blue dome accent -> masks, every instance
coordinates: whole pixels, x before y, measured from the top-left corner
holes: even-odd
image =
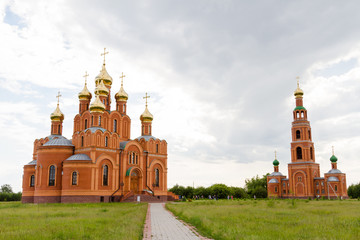
[[[282,176],[284,175],[280,172],[274,172],[269,175],[271,176]]]
[[[157,138],[153,136],[147,135],[145,136],[141,136],[135,139],[139,140],[144,139],[145,141],[149,141],[150,139],[157,140]]]
[[[77,154],[73,155],[66,159],[66,161],[74,161],[78,160],[85,161],[91,161],[91,158],[86,154]]]
[[[74,146],[71,141],[60,135],[56,135],[58,136],[54,137],[50,140],[44,144],[42,145],[45,146]]]
[[[271,183],[279,183],[277,179],[272,179],[268,182]]]
[[[327,181],[328,182],[339,182],[339,179],[336,177],[332,176],[328,178]]]
[[[89,130],[93,133],[94,133],[98,130],[102,131],[103,133],[108,130],[105,129],[100,127],[91,127],[84,130],[84,132],[87,132]]]
[[[332,169],[327,172],[331,174],[343,173],[338,169]]]
[[[32,161],[31,161],[27,164],[25,165],[36,165],[37,161],[38,160],[34,160]]]

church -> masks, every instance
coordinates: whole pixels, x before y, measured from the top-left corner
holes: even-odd
[[[310,122],[308,120],[307,110],[303,105],[303,99],[304,91],[299,87],[299,83],[294,93],[296,106],[293,112],[293,119],[291,133],[292,137],[291,148],[291,163],[288,164],[288,178],[279,171],[279,162],[276,158],[276,154],[273,162],[274,168],[274,172],[267,176],[267,185],[268,197],[283,198],[317,198],[321,197],[332,198],[347,198],[346,174],[341,172],[337,167],[337,158],[334,154],[334,149],[330,161],[331,169],[321,177],[319,164],[315,162],[315,152],[314,143],[312,142]]]
[[[124,75],[120,76],[121,80],[121,87],[114,97],[116,104],[115,110],[111,110],[111,88],[113,80],[106,70],[105,56],[108,52],[104,48],[104,61],[100,72],[95,78],[95,86],[94,97],[87,88],[87,80],[88,74],[85,74],[85,84],[82,90],[78,95],[79,105],[79,112],[74,118],[73,134],[70,140],[62,136],[64,116],[59,107],[59,93],[56,109],[50,116],[51,122],[51,135],[34,140],[33,160],[24,166],[22,203],[57,203],[86,202],[107,202],[132,201],[140,199],[140,201],[160,201],[173,200],[176,196],[167,190],[167,142],[153,136],[152,131],[153,116],[148,109],[147,101],[150,96],[146,94],[144,98],[146,103],[144,112],[140,115],[141,127],[141,136],[135,139],[130,139],[131,120],[127,114],[127,105],[128,95],[125,91],[123,85]]]

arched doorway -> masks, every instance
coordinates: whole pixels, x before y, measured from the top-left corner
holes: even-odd
[[[304,184],[302,183],[297,183],[296,188],[296,196],[303,196],[305,192]]]
[[[134,193],[138,193],[139,191],[140,177],[138,171],[134,170],[135,171],[132,171],[130,179],[130,190],[134,192]]]

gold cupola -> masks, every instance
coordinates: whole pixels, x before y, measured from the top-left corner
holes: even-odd
[[[101,102],[98,94],[97,93],[95,99],[93,103],[91,103],[89,108],[91,113],[93,112],[97,112],[102,113],[105,111],[105,105]]]
[[[112,84],[113,79],[112,78],[108,73],[105,66],[105,55],[109,53],[110,52],[106,52],[106,48],[104,48],[104,53],[101,54],[101,56],[104,56],[104,61],[101,69],[99,74],[96,76],[95,81],[96,87],[101,81],[101,80],[103,81],[105,85],[109,86],[113,85]]]
[[[121,87],[119,91],[115,94],[115,99],[118,101],[124,101],[128,100],[128,95],[125,91],[123,87],[123,79],[125,76],[124,74],[123,76],[123,72],[121,77],[120,75],[121,81]]]
[[[299,77],[297,77],[297,88],[294,92],[294,96],[297,97],[295,98],[302,97],[304,93],[302,89],[300,89],[299,84]]]
[[[84,74],[85,80],[85,84],[83,90],[78,94],[78,98],[81,100],[87,100],[91,99],[92,95],[88,89],[87,86],[87,81],[86,77],[90,75],[87,74],[87,71],[85,75]]]
[[[60,93],[59,91],[57,96],[58,100],[57,106],[54,112],[52,114],[51,112],[50,119],[53,121],[62,121],[64,119],[64,115],[61,111],[59,107],[59,98],[61,97]]]
[[[108,96],[109,92],[109,90],[104,84],[103,80],[101,80],[99,84],[97,86],[95,90],[95,94],[101,96],[106,96],[104,97]]]
[[[140,119],[143,122],[152,122],[153,118],[153,116],[149,111],[147,107],[148,106],[147,103],[147,98],[149,98],[151,97],[147,95],[147,92],[145,97],[142,98],[146,99],[146,106],[144,112],[141,114]]]

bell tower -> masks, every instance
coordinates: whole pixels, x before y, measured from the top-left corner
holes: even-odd
[[[295,108],[293,111],[293,119],[291,131],[292,136],[291,149],[291,163],[288,164],[289,178],[290,190],[293,197],[310,197],[314,196],[313,187],[314,184],[313,179],[320,176],[319,164],[315,163],[314,144],[312,141],[310,123],[308,120],[307,111],[303,104],[303,97],[304,93],[302,89],[300,89],[299,82],[299,77],[297,77],[297,88],[294,92],[295,100]]]
[[[152,134],[152,127],[153,115],[149,112],[148,108],[147,99],[151,97],[147,95],[147,92],[145,97],[143,97],[146,101],[146,106],[144,111],[141,115],[140,118],[142,126],[141,129],[141,136],[151,136]]]

